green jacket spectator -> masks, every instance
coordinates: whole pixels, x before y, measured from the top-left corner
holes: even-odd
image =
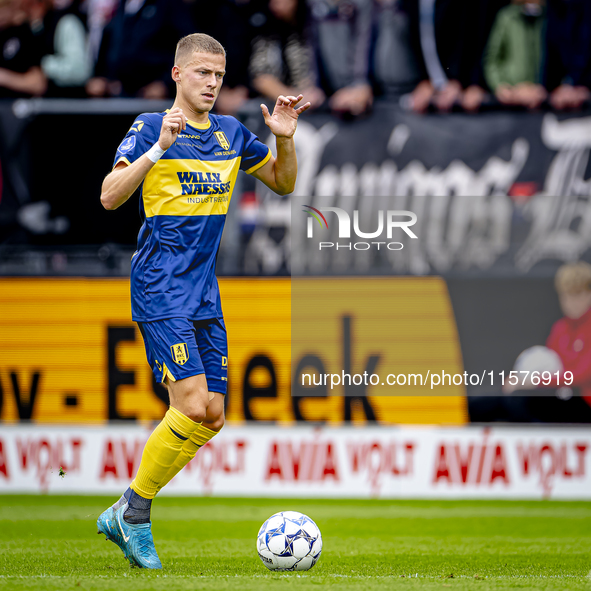
[[[545,21],[544,8],[538,5],[539,13],[528,13],[529,4],[525,5],[513,4],[500,10],[494,23],[484,55],[484,72],[487,83],[495,94],[499,86],[504,85],[513,86],[524,83],[538,84],[541,78],[543,30]]]

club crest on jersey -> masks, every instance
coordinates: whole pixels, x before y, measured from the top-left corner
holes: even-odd
[[[216,131],[218,132],[214,132],[216,139],[223,150],[229,150],[230,146],[229,142],[224,132],[220,131]]]
[[[170,347],[173,357],[174,361],[179,365],[183,365],[188,361],[189,355],[188,349],[186,343],[179,343]]]

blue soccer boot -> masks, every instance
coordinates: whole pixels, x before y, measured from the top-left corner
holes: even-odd
[[[136,564],[130,556],[129,556],[125,546],[124,540],[116,521],[115,512],[114,507],[110,507],[101,514],[97,520],[97,533],[105,535],[107,540],[114,542],[122,551],[132,566],[136,566]]]
[[[114,512],[114,520],[117,533],[121,540],[120,547],[132,565],[148,569],[161,569],[162,565],[158,556],[155,548],[151,530],[151,523],[137,524],[133,524],[127,523],[124,519],[124,514],[128,507],[127,503]]]

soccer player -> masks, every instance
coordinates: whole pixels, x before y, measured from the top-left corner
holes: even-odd
[[[98,531],[119,546],[132,566],[144,568],[162,568],[151,534],[150,509],[153,498],[223,426],[228,361],[227,340],[215,270],[216,258],[232,191],[239,168],[254,176],[278,194],[289,194],[295,187],[297,164],[293,139],[299,115],[310,107],[310,102],[298,107],[303,96],[279,96],[272,114],[261,104],[264,121],[276,138],[277,156],[273,157],[267,146],[233,117],[211,115],[225,72],[225,50],[215,39],[203,34],[191,34],[178,41],[172,74],[177,90],[173,107],[164,113],[144,113],[137,118],[118,149],[113,170],[103,181],[101,202],[106,209],[117,209],[140,187],[140,210],[144,221],[138,237],[138,247],[132,258],[131,283],[132,318],[137,322],[144,339],[148,361],[158,381],[167,385],[171,406],[146,443],[137,475],[123,496],[97,519]]]

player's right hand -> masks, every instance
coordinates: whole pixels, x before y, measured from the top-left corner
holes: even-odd
[[[184,114],[181,108],[177,107],[172,109],[169,113],[164,116],[161,129],[160,136],[158,142],[161,148],[164,150],[168,149],[176,140],[180,132],[185,130],[186,126],[187,118]]]

